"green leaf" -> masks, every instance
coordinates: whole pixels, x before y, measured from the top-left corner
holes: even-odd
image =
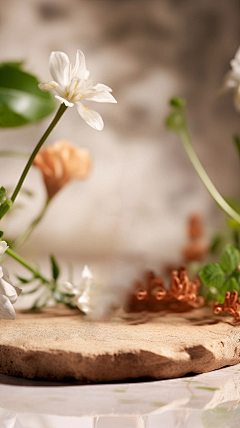
[[[3,231],[0,231],[0,237],[1,239],[4,233]]]
[[[219,294],[218,299],[219,303],[223,303],[225,297],[225,293],[228,291],[230,291],[235,290],[239,292],[239,285],[237,281],[234,277],[231,277],[227,279],[219,291]]]
[[[229,244],[229,245],[226,246],[222,255],[221,258],[220,264],[223,271],[227,274],[229,274],[233,272],[239,264],[240,262],[240,251],[235,247]]]
[[[210,246],[209,251],[211,254],[215,254],[219,253],[222,249],[224,241],[224,236],[223,236],[219,234],[215,234],[217,235],[213,236],[211,243],[210,241]]]
[[[31,282],[35,279],[34,278],[28,279],[21,277],[17,275],[16,276],[17,278],[21,283],[26,284]]]
[[[170,100],[169,104],[174,107],[181,108],[185,107],[186,103],[186,100],[180,97],[174,97]]]
[[[13,127],[20,126],[40,120],[54,111],[55,107],[55,103],[51,94],[47,92],[42,92],[38,87],[38,81],[35,76],[32,75],[23,71],[20,63],[2,63],[0,66],[0,127]]]
[[[16,62],[12,61],[5,61],[7,62],[2,62],[1,65],[8,66],[19,69],[21,69],[24,64],[24,61],[20,61]]]
[[[58,279],[60,272],[59,266],[58,265],[53,255],[52,255],[50,259],[51,259],[52,269],[52,275],[55,281]]]
[[[222,266],[218,263],[210,263],[201,268],[199,272],[199,276],[202,282],[208,287],[215,287],[218,289],[223,285],[225,278],[225,274],[221,267]]]

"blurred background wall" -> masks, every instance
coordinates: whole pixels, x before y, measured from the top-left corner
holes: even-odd
[[[217,100],[216,93],[240,43],[240,4],[238,0],[97,0],[0,0],[0,60],[25,60],[25,68],[38,76],[41,82],[50,80],[48,61],[52,50],[63,50],[74,61],[77,48],[86,54],[87,67],[95,81],[112,86],[118,104],[96,104],[92,106],[104,116],[105,128],[101,133],[92,129],[79,117],[76,109],[69,109],[48,140],[47,144],[63,138],[90,150],[93,160],[92,174],[86,181],[72,183],[61,191],[52,202],[45,218],[26,245],[21,249],[21,253],[34,259],[52,253],[59,257],[76,260],[82,263],[87,259],[96,258],[109,260],[114,257],[141,260],[149,264],[176,258],[184,240],[186,216],[191,212],[201,212],[209,229],[221,225],[224,220],[199,180],[176,137],[164,129],[164,119],[168,111],[168,101],[171,96],[181,95],[187,98],[188,104],[187,110],[195,147],[204,166],[219,190],[225,195],[240,195],[240,165],[231,140],[232,133],[240,130],[240,116],[234,110],[231,95]],[[35,192],[35,198],[26,201],[27,210],[16,210],[5,222],[6,234],[13,236],[23,230],[39,211],[44,202],[45,192],[39,171],[33,168],[25,184],[26,188]],[[50,121],[50,117],[37,124],[12,130],[0,130],[0,148],[30,151],[34,146]],[[10,187],[14,185],[24,165],[24,160],[0,158],[0,184]]]

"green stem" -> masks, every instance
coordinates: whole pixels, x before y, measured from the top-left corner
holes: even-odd
[[[35,228],[39,223],[42,219],[48,207],[50,200],[47,199],[40,213],[37,217],[30,225],[25,232],[14,240],[11,244],[11,248],[14,249],[20,247],[29,237],[32,233]]]
[[[33,273],[35,278],[38,279],[40,279],[45,283],[49,285],[51,285],[49,281],[44,277],[35,269],[24,259],[14,251],[10,248],[9,247],[6,251],[9,255],[21,264],[27,269]]]
[[[13,193],[11,197],[11,201],[14,202],[19,192],[26,177],[35,157],[47,138],[57,124],[60,119],[66,110],[67,108],[64,103],[62,103],[59,108],[55,116],[49,126],[45,132],[37,145],[33,151],[24,169]]]
[[[236,222],[240,224],[240,215],[233,209],[231,207],[225,200],[218,191],[211,181],[199,160],[193,147],[189,134],[186,124],[179,132],[180,137],[184,148],[191,162],[195,169],[208,191],[216,202],[224,212],[234,219]]]

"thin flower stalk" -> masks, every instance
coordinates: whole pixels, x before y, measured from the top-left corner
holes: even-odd
[[[32,222],[25,232],[16,238],[11,244],[11,249],[15,249],[18,248],[24,244],[28,238],[29,238],[36,227],[40,222],[44,216],[48,208],[50,201],[47,199],[40,213]]]
[[[166,123],[167,128],[176,132],[180,138],[184,149],[197,173],[210,194],[215,201],[224,212],[233,219],[240,225],[240,216],[226,201],[221,195],[218,191],[214,185],[200,162],[192,144],[187,124],[185,117],[183,108],[185,103],[181,98],[175,98],[170,101],[170,104],[173,108],[173,110],[167,118]]]
[[[12,202],[14,202],[19,192],[26,177],[33,162],[35,157],[46,140],[63,115],[67,108],[67,106],[63,103],[62,103],[59,108],[54,118],[45,132],[41,138],[39,142],[33,151],[25,167],[13,193],[11,197]]]

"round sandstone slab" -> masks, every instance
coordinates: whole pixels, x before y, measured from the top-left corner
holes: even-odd
[[[86,382],[103,382],[142,378],[162,379],[179,377],[191,372],[196,373],[207,372],[228,365],[233,365],[240,362],[240,325],[235,323],[231,317],[222,317],[213,315],[211,308],[196,309],[182,314],[161,313],[156,315],[142,314],[125,316],[124,320],[116,316],[105,322],[90,322],[80,315],[79,311],[59,307],[57,308],[47,308],[38,313],[28,313],[18,312],[16,321],[8,321],[0,320],[0,373],[32,379],[75,380]]]

